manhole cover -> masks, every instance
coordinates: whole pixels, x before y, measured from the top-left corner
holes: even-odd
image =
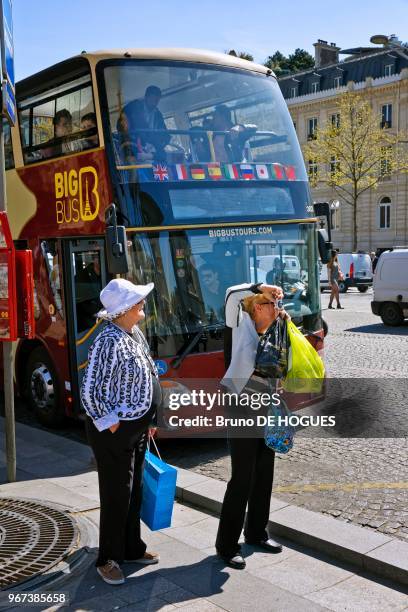
[[[73,521],[67,514],[53,508],[26,500],[0,498],[0,588],[4,589],[43,572],[60,561],[70,550],[76,541],[77,537],[77,530]]]

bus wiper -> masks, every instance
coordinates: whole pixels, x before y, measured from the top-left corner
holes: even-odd
[[[208,331],[220,330],[224,328],[224,324],[218,323],[212,324],[205,325],[194,335],[192,339],[182,353],[171,362],[171,368],[178,369],[184,360],[186,356],[188,356],[194,348],[199,342],[204,334]]]

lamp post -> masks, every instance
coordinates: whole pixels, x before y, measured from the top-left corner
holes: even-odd
[[[16,118],[16,108],[14,88],[14,50],[13,41],[12,8],[11,0],[0,0],[0,42],[1,64],[1,98],[2,104],[0,122],[0,210],[7,212],[7,199],[5,177],[4,137],[3,128],[3,118],[7,119],[10,125],[14,125]],[[13,483],[16,479],[16,451],[15,428],[13,366],[13,346],[11,341],[2,342],[3,348],[4,392],[7,475],[8,481]]]

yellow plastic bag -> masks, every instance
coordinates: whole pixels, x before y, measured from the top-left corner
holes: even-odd
[[[283,382],[283,389],[289,392],[298,393],[320,393],[322,389],[323,380],[325,373],[324,363],[317,352],[292,321],[287,323],[287,328],[290,344],[289,370],[287,375]]]

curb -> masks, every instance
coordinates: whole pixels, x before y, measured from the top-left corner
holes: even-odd
[[[336,559],[347,562],[362,569],[405,585],[408,584],[408,543],[380,533],[344,522],[328,516],[289,504],[272,496],[268,528],[270,532],[326,554]],[[176,496],[179,501],[219,515],[227,483],[177,467],[178,472]]]

